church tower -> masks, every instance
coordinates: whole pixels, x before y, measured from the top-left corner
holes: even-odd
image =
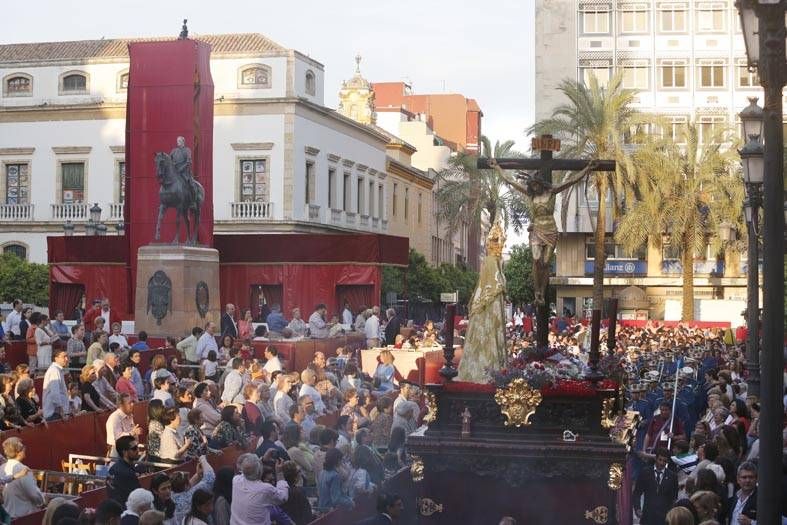
[[[374,92],[371,85],[360,73],[360,69],[361,55],[355,56],[356,68],[354,76],[349,80],[343,82],[339,94],[339,103],[338,112],[362,124],[376,124],[376,114],[374,108]]]

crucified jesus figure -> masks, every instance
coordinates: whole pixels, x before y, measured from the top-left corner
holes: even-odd
[[[554,215],[557,194],[585,178],[594,168],[595,164],[591,162],[582,170],[570,176],[559,185],[555,187],[538,172],[531,174],[519,172],[518,178],[523,179],[523,185],[509,176],[498,164],[495,159],[490,159],[489,164],[503,179],[509,186],[525,195],[531,214],[531,221],[528,228],[530,245],[533,258],[533,275],[535,298],[535,303],[541,305],[545,304],[547,288],[549,281],[549,264],[558,239],[558,230]]]

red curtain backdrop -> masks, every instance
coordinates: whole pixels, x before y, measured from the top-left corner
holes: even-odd
[[[251,286],[263,283],[281,283],[282,293],[280,302],[285,316],[289,318],[291,309],[295,307],[300,307],[304,318],[308,318],[316,304],[325,303],[329,309],[328,315],[341,312],[336,309],[337,301],[337,286],[350,285],[363,285],[371,287],[371,298],[380,297],[381,275],[380,267],[373,265],[305,265],[299,264],[277,265],[243,264],[221,264],[220,269],[221,304],[232,303],[244,308],[254,306],[249,304]]]
[[[348,300],[352,312],[356,315],[361,306],[371,307],[380,302],[374,300],[374,285],[340,285],[336,287],[336,306],[338,313],[343,310],[344,301]]]
[[[108,298],[113,310],[117,310],[123,319],[130,319],[131,317],[128,301],[126,282],[127,282],[127,269],[125,265],[115,263],[75,264],[71,265],[63,263],[61,264],[50,264],[50,290],[54,289],[56,285],[62,284],[83,286],[88,303],[97,298]],[[68,314],[64,308],[64,313]]]
[[[49,308],[53,318],[57,311],[63,311],[65,319],[77,320],[76,309],[79,305],[82,297],[85,292],[85,287],[80,284],[69,284],[53,282],[50,287],[50,293]]]

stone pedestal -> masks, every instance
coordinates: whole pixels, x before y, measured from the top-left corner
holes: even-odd
[[[137,256],[137,267],[135,317],[135,328],[137,332],[144,330],[152,337],[181,336],[189,334],[194,326],[203,326],[209,320],[219,323],[220,317],[219,274],[219,252],[211,248],[161,244],[140,247]]]

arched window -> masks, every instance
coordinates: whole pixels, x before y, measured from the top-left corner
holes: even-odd
[[[239,76],[239,83],[240,87],[267,88],[271,86],[271,71],[269,67],[261,64],[257,64],[242,68],[241,68]]]
[[[4,88],[4,94],[7,96],[24,96],[32,94],[32,77],[25,74],[13,74],[6,77]]]
[[[77,94],[86,93],[88,90],[88,78],[86,73],[78,72],[67,72],[60,76],[60,94]]]
[[[11,254],[16,256],[23,260],[27,260],[27,247],[24,245],[16,243],[10,243],[3,246],[3,254]]]
[[[307,71],[305,77],[305,89],[307,94],[314,95],[316,94],[316,81],[314,73],[311,71]]]

